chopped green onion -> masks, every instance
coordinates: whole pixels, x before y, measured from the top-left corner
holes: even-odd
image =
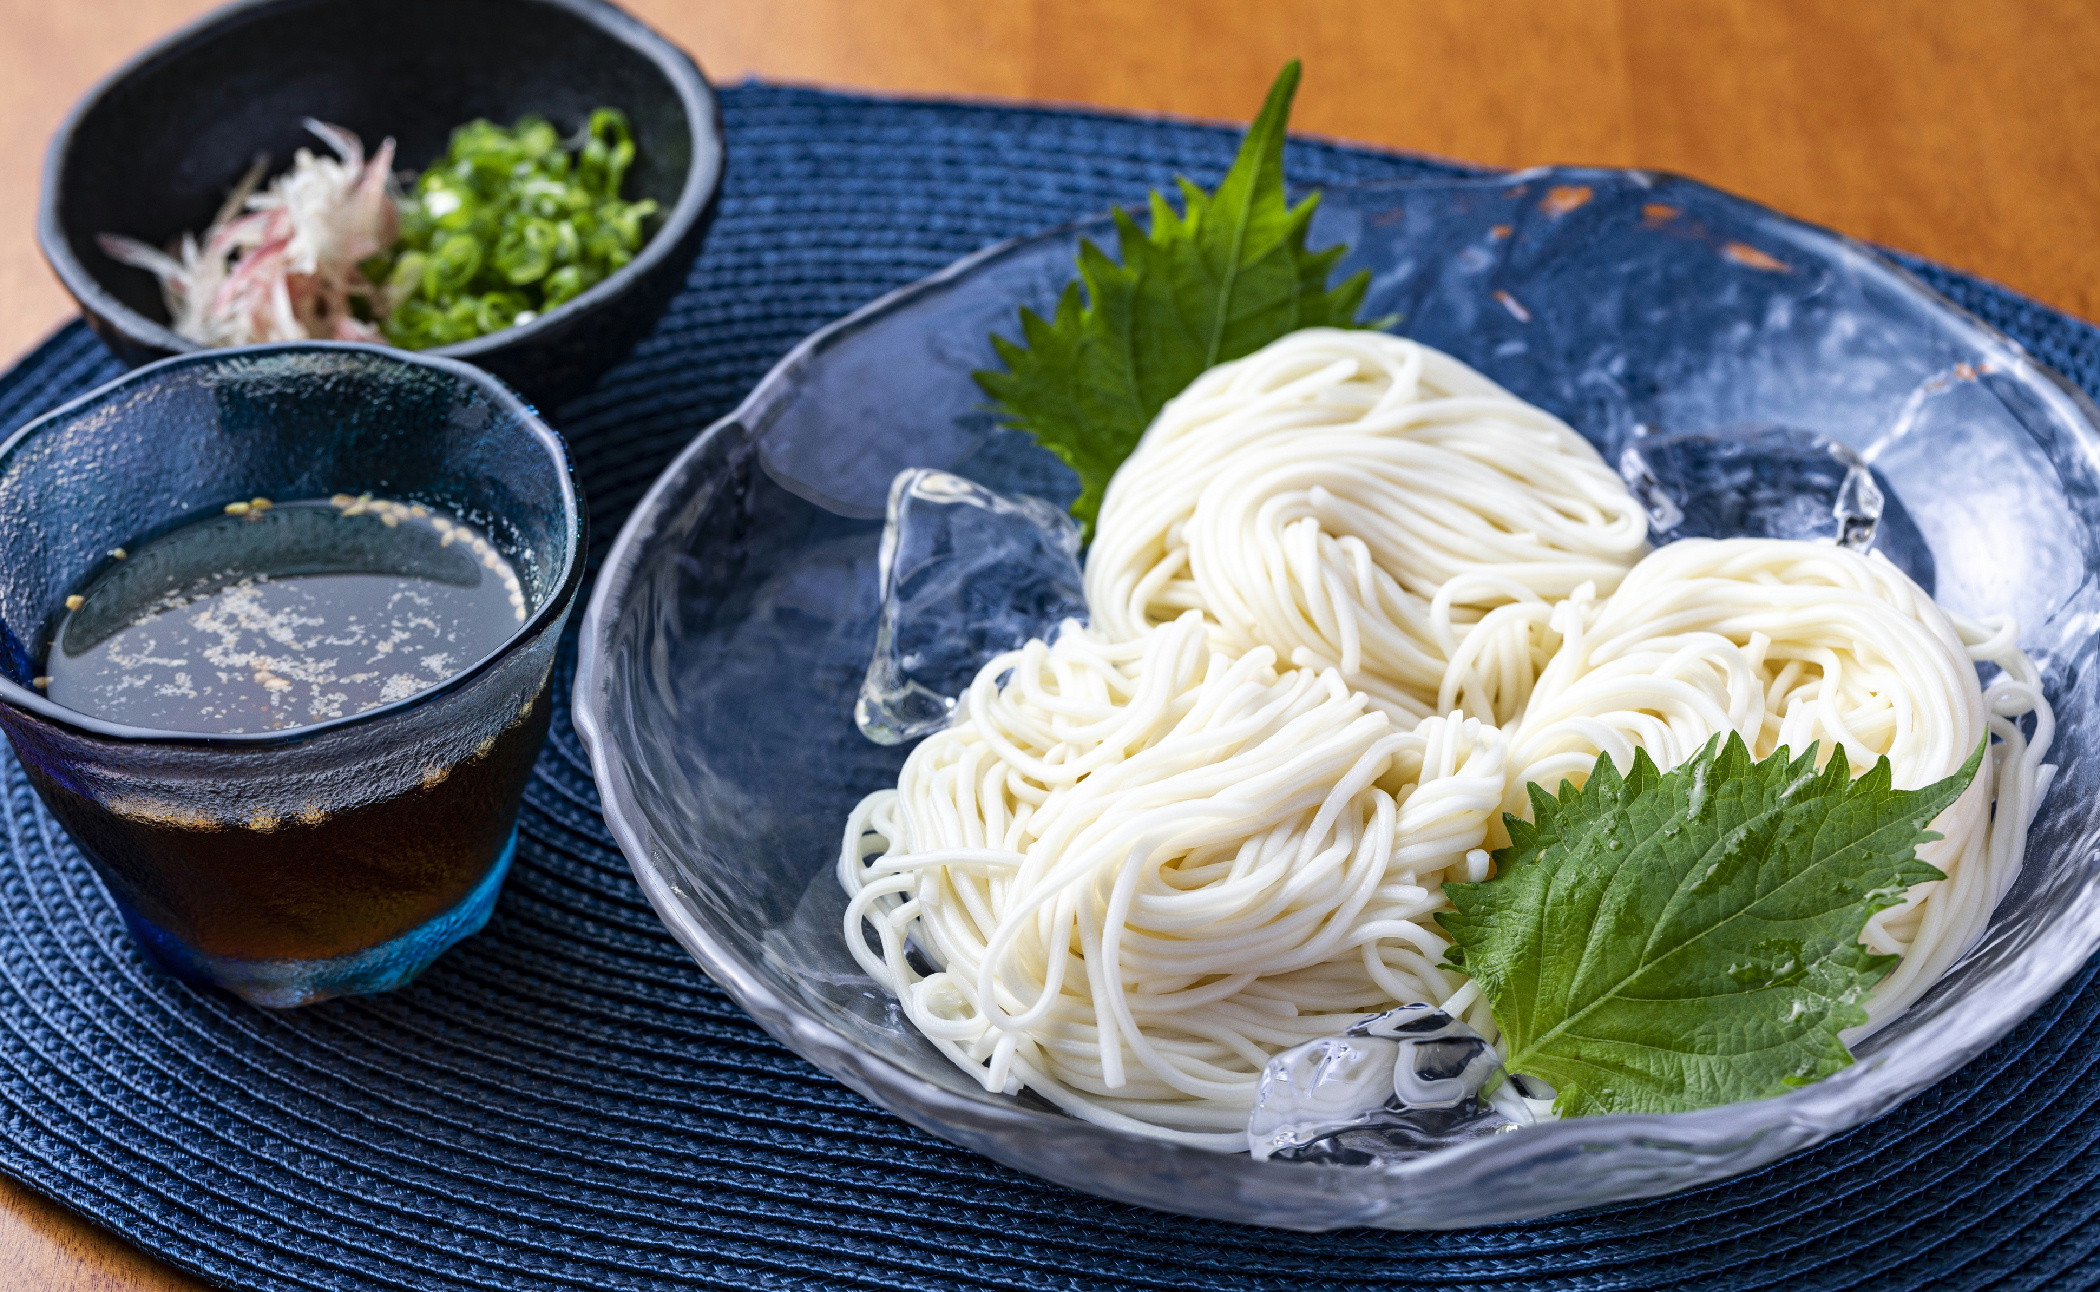
[[[481,119],[454,129],[447,151],[420,176],[401,205],[400,240],[391,252],[365,263],[365,277],[384,287],[391,306],[383,325],[387,340],[410,349],[456,343],[526,322],[580,294],[631,261],[646,241],[656,202],[623,200],[619,192],[636,156],[628,120],[617,110],[602,107],[591,114],[573,149],[566,147],[552,123],[531,115],[506,128]]]

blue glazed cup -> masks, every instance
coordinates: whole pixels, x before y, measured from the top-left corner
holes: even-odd
[[[86,853],[142,946],[165,967],[190,981],[222,986],[261,1006],[288,1006],[400,986],[487,921],[515,845],[518,802],[549,723],[548,676],[582,577],[584,516],[563,441],[500,382],[460,362],[347,343],[296,343],[184,355],[141,368],[27,425],[0,446],[0,723],[44,802]],[[64,598],[126,541],[250,497],[293,499],[362,493],[441,508],[481,529],[517,572],[527,597],[527,620],[497,651],[422,693],[351,716],[287,730],[227,735],[136,729],[63,708],[34,689],[36,665]]]

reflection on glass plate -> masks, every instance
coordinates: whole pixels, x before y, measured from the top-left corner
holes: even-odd
[[[1445,350],[1576,426],[1614,463],[1647,463],[1657,489],[1643,501],[1724,525],[1731,506],[1760,525],[1843,533],[1876,507],[1875,541],[1964,615],[2017,614],[2057,712],[2059,776],[2039,815],[2026,866],[1978,947],[1917,1005],[1860,1045],[1855,1067],[1785,1097],[1686,1114],[1582,1118],[1486,1137],[1387,1169],[1255,1160],[1139,1140],[981,1089],[928,1045],[854,964],[839,936],[845,897],[833,879],[841,820],[863,793],[893,781],[907,748],[863,739],[853,712],[877,633],[880,523],[893,478],[906,467],[946,470],[1003,493],[1070,501],[1077,484],[1057,459],[994,423],[969,377],[1022,304],[1046,311],[1070,275],[1075,243],[1105,221],[995,248],[817,333],[671,466],[625,528],[602,576],[585,631],[576,716],[592,749],[608,818],[657,910],[703,966],[772,1033],[845,1083],[918,1125],[1025,1170],[1105,1196],[1211,1217],[1294,1227],[1460,1227],[1689,1188],[1759,1166],[1878,1115],[1982,1051],[2058,987],[2100,943],[2100,762],[2082,757],[2100,733],[2091,668],[2100,604],[2095,582],[2100,437],[2091,405],[2012,345],[1861,247],[1689,181],[1634,172],[1555,169],[1484,179],[1329,190],[1311,242],[1353,244],[1342,271],[1371,270],[1367,315],[1397,315],[1394,330]],[[1753,496],[1704,512],[1746,460],[1798,477],[1815,506]]]

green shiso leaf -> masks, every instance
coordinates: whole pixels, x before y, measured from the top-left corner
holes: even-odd
[[[1109,480],[1163,405],[1212,365],[1240,358],[1297,329],[1314,326],[1355,327],[1369,274],[1356,274],[1330,290],[1326,285],[1346,248],[1310,252],[1304,244],[1318,194],[1291,207],[1286,197],[1283,163],[1287,118],[1301,71],[1294,60],[1278,74],[1228,173],[1213,194],[1181,178],[1182,212],[1156,191],[1151,195],[1149,233],[1125,211],[1115,213],[1120,264],[1088,239],[1081,243],[1078,280],[1066,287],[1049,321],[1026,309],[1019,311],[1021,340],[991,339],[1006,368],[974,374],[1003,417],[1063,459],[1079,476],[1083,491],[1071,510],[1090,533]]]
[[[1841,754],[1817,772],[1813,753],[1754,762],[1740,737],[1732,734],[1670,773],[1662,773],[1642,750],[1625,776],[1604,756],[1581,790],[1564,784],[1558,797],[1531,786],[1535,823],[1507,816],[1511,845],[1496,854],[1497,876],[1485,882],[1445,885],[1454,909],[1437,917],[1455,942],[1448,959],[1479,983],[1503,1032],[1509,1068],[1552,1084],[1561,1114],[1681,1111],[1773,1095],[1839,1071],[1853,1061],[1838,1033],[1867,1020],[1861,1001],[1898,959],[1869,952],[1857,939],[1868,917],[1895,903],[1913,884],[1944,877],[1916,856],[1917,845],[1938,838],[1925,826],[1960,795],[1980,765],[1981,747],[1955,775],[1919,790],[1895,791],[1887,758],[1854,781]]]

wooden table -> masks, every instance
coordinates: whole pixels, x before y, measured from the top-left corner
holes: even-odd
[[[1307,131],[1499,165],[1557,162],[1638,165],[1684,172],[1826,225],[1975,271],[2087,318],[2100,317],[2100,165],[2091,140],[2100,115],[2100,5],[2079,0],[1597,0],[771,0],[628,0],[632,8],[689,47],[718,81],[750,75],[913,93],[1039,99],[1243,121],[1282,60],[1300,55],[1307,67],[1295,125]],[[211,6],[204,0],[0,0],[0,173],[14,178],[0,193],[0,355],[25,349],[71,313],[34,249],[31,231],[41,148],[71,100],[135,47]],[[24,1191],[0,1181],[0,1287],[135,1292],[202,1287]]]

